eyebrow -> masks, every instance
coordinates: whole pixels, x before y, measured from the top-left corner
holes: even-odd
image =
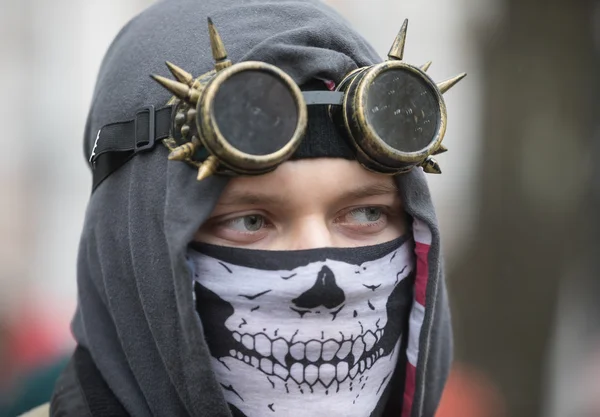
[[[223,200],[218,203],[219,206],[246,205],[284,205],[288,202],[287,199],[279,195],[259,192],[252,192],[244,190],[233,190]],[[337,200],[340,201],[357,200],[376,196],[393,194],[397,195],[399,191],[395,185],[386,183],[377,183],[360,186],[343,192]]]
[[[233,191],[229,193],[223,201],[219,201],[217,205],[220,206],[245,205],[280,205],[284,203],[285,199],[278,195],[267,194],[258,192],[251,192],[242,190],[240,191]]]
[[[395,185],[386,183],[376,183],[378,184],[373,184],[361,186],[343,193],[340,200],[356,200],[375,196],[393,194],[397,195],[399,191]]]

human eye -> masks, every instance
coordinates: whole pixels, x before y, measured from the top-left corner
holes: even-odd
[[[374,206],[353,208],[346,211],[336,219],[335,223],[339,226],[347,229],[361,233],[376,233],[384,229],[388,222],[388,217],[385,208]]]
[[[235,231],[245,233],[252,233],[260,231],[267,223],[265,217],[261,215],[251,214],[253,215],[247,215],[223,221],[222,224],[223,226]]]
[[[371,223],[379,221],[384,216],[383,209],[379,207],[362,207],[350,211],[346,216],[352,221],[363,224],[366,223]]]
[[[254,213],[249,214],[239,215],[234,217],[222,218],[217,218],[210,221],[201,229],[203,233],[235,245],[245,245],[254,243],[260,241],[268,236],[273,225],[265,215]]]

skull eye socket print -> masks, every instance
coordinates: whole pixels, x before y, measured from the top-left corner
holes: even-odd
[[[212,365],[227,400],[238,413],[247,417],[262,416],[272,413],[284,415],[331,415],[368,416],[374,410],[391,378],[398,360],[401,337],[407,328],[407,317],[411,305],[414,264],[412,252],[413,242],[403,239],[399,246],[373,260],[355,263],[318,257],[318,250],[296,252],[306,257],[304,265],[290,269],[266,270],[247,267],[243,258],[233,263],[192,250],[187,253],[194,273],[193,294],[212,357]],[[236,257],[250,256],[257,250],[235,249]],[[358,253],[360,248],[338,250]],[[276,259],[279,252],[272,252]]]

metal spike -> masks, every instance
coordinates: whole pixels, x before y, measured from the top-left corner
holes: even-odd
[[[427,72],[430,67],[432,63],[432,61],[429,61],[427,62],[422,66],[420,68],[423,72]]]
[[[152,78],[176,96],[181,99],[186,99],[189,94],[189,87],[184,84],[169,79],[158,75],[151,75]]]
[[[441,92],[443,94],[453,87],[455,85],[467,75],[466,73],[462,73],[462,74],[442,82],[438,83],[437,82],[437,86]]]
[[[172,93],[179,98],[188,102],[194,105],[196,105],[199,99],[199,94],[197,90],[189,88],[188,86],[182,83],[175,81],[169,79],[161,76],[155,75],[151,75],[152,78]]]
[[[197,181],[201,181],[207,178],[213,174],[216,170],[218,166],[219,162],[215,156],[211,155],[205,161],[200,167],[198,172]]]
[[[181,128],[181,133],[182,137],[186,138],[190,130],[190,126],[186,124],[184,124]]]
[[[166,64],[170,71],[173,75],[178,81],[187,85],[190,87],[194,84],[194,77],[189,73],[172,63],[166,60]]]
[[[190,142],[186,142],[186,143],[176,148],[169,154],[168,159],[171,160],[182,161],[193,156],[196,151],[197,147],[196,143]]]
[[[443,144],[440,144],[437,149],[433,152],[433,155],[438,155],[448,151],[448,147],[447,149]]]
[[[438,163],[434,158],[428,157],[421,165],[423,168],[424,172],[428,173],[437,174],[441,174],[441,169]]]
[[[405,19],[401,28],[388,54],[389,60],[402,60],[403,58],[405,44],[408,24],[408,19]]]
[[[178,126],[180,126],[184,124],[186,120],[186,117],[184,113],[179,111],[175,117],[175,124]]]
[[[208,24],[210,40],[212,52],[213,57],[215,61],[215,68],[217,72],[232,65],[231,61],[227,59],[227,53],[222,39],[213,23],[212,19],[209,16],[208,20]]]
[[[190,108],[192,109],[188,110],[186,118],[188,123],[192,123],[195,119],[196,117],[196,113],[197,113],[195,108]]]

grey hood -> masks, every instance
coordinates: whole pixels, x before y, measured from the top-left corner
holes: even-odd
[[[195,232],[211,212],[228,180],[217,176],[197,183],[195,170],[181,162],[168,162],[166,148],[159,146],[153,151],[138,155],[105,180],[90,197],[78,255],[78,307],[71,326],[78,345],[87,351],[106,388],[131,416],[231,416],[230,411],[210,367],[210,355],[190,292],[190,272],[184,256]],[[97,131],[107,123],[131,119],[137,110],[148,105],[165,106],[170,94],[149,78],[149,73],[167,75],[164,62],[168,60],[199,76],[213,67],[205,18],[210,15],[217,26],[233,62],[259,60],[279,66],[301,85],[318,78],[338,82],[351,70],[381,61],[371,47],[333,10],[314,0],[167,0],[158,2],[128,23],[111,45],[100,70],[85,132],[84,147],[86,161],[91,153]],[[396,178],[407,211],[412,217],[417,259],[414,305],[411,312],[406,370],[392,385],[386,415],[434,416],[451,362],[451,327],[441,264],[439,232],[426,181],[420,168]],[[86,383],[85,375],[74,373],[72,364],[57,385],[53,401],[53,415],[73,415],[75,409],[90,416],[90,398],[82,398],[81,385]]]

